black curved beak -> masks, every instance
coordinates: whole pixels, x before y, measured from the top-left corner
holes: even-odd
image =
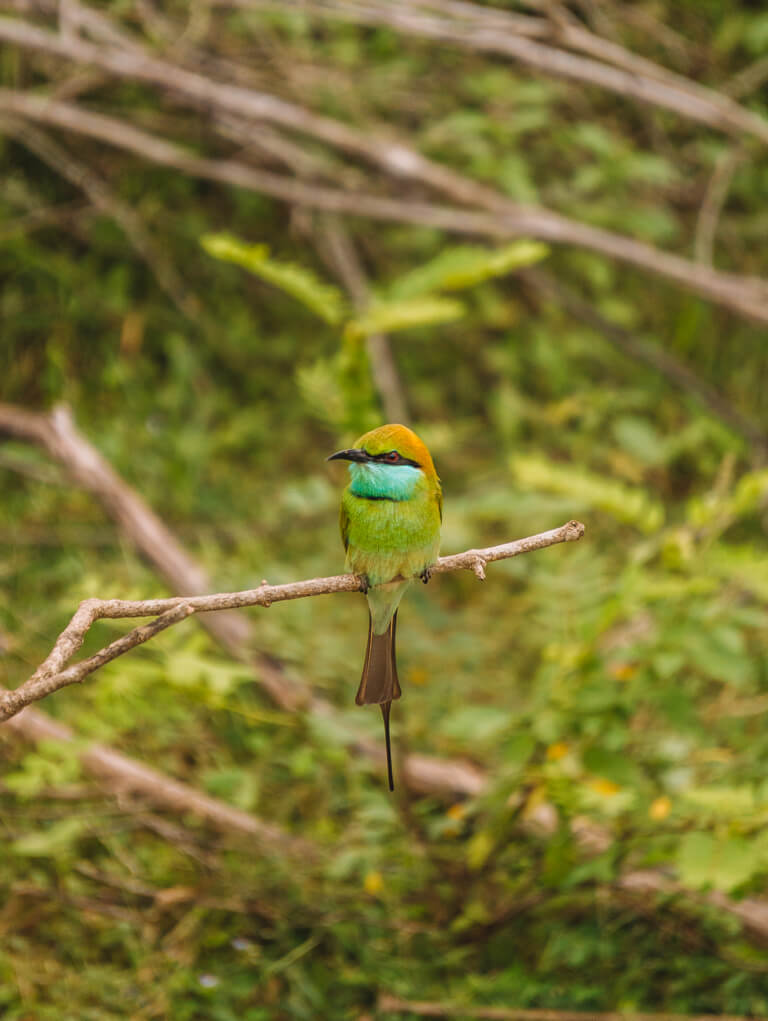
[[[352,448],[340,451],[328,457],[326,461],[335,460],[344,460],[363,463],[370,461],[370,456],[364,450]]]

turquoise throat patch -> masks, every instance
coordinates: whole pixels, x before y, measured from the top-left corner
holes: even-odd
[[[349,491],[358,496],[371,499],[388,499],[396,501],[406,500],[410,498],[422,473],[421,469],[410,465],[392,465],[368,462],[369,463],[350,463],[348,467],[352,480]]]

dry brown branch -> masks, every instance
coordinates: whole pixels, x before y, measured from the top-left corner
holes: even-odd
[[[452,232],[497,238],[529,236],[557,244],[574,244],[666,278],[703,297],[759,322],[768,322],[768,284],[759,279],[721,272],[635,240],[568,219],[547,209],[510,202],[474,182],[468,182],[483,207],[497,211],[486,212],[397,199],[318,186],[265,171],[231,160],[212,160],[194,156],[181,147],[140,130],[117,119],[90,112],[76,106],[17,91],[0,89],[0,109],[94,138],[136,153],[146,159],[198,176],[253,190],[288,202],[328,211],[391,221],[417,223]],[[460,176],[442,168],[439,175],[433,173],[434,164],[427,161],[424,182],[447,192],[445,185]]]
[[[99,453],[77,429],[67,408],[58,406],[49,416],[0,403],[0,432],[40,445],[66,469],[71,479],[95,497],[115,521],[123,533],[153,565],[175,592],[201,593],[212,588],[206,573],[181,545],[156,514],[117,474]],[[278,706],[287,711],[302,709],[321,718],[331,718],[336,712],[331,704],[313,694],[309,686],[288,675],[275,656],[254,649],[254,640],[250,620],[232,609],[199,616],[201,623],[230,656],[249,665],[254,670],[255,678]],[[415,790],[428,793],[474,796],[487,787],[487,776],[470,762],[422,755],[408,755],[402,766],[404,780]],[[383,761],[384,749],[377,740],[361,737],[356,732],[349,737],[350,748],[377,763]]]
[[[278,97],[209,78],[176,65],[154,58],[132,46],[119,49],[103,45],[97,46],[79,38],[65,38],[16,19],[0,18],[0,38],[10,43],[89,66],[98,67],[116,76],[170,89],[200,106],[258,121],[272,122],[310,136],[381,166],[396,177],[419,179],[431,175],[446,191],[450,188],[455,198],[470,203],[476,202],[481,187],[398,143],[381,141],[333,119],[312,112]]]
[[[0,243],[20,234],[25,235],[37,230],[53,225],[62,227],[72,219],[88,213],[91,207],[89,203],[78,200],[33,208],[25,213],[13,218],[6,219],[0,230]]]
[[[759,89],[768,79],[768,55],[761,57],[738,73],[724,85],[724,91],[729,95],[737,99]]]
[[[333,593],[362,591],[365,585],[359,575],[348,574],[278,585],[261,584],[258,588],[236,592],[145,600],[102,600],[94,598],[83,601],[55,643],[50,654],[30,678],[13,691],[0,694],[0,722],[9,719],[28,705],[70,684],[79,682],[95,670],[195,612],[206,612],[254,606],[268,607],[277,602]],[[434,574],[464,569],[473,571],[479,579],[484,579],[486,564],[561,543],[579,540],[584,535],[584,526],[575,520],[558,528],[489,548],[472,550],[439,559],[433,569]],[[65,665],[80,648],[89,629],[99,619],[131,618],[158,615],[152,624],[138,628],[87,659],[65,670]]]
[[[384,416],[388,421],[397,422],[408,421],[410,417],[406,404],[405,396],[388,337],[378,332],[366,335],[366,347],[372,378],[380,399]],[[323,223],[325,245],[331,265],[349,293],[356,310],[361,311],[369,304],[370,290],[353,243],[343,225],[337,217],[326,216]]]
[[[173,301],[184,316],[192,320],[199,311],[199,304],[186,290],[182,280],[175,268],[157,247],[135,210],[113,193],[104,180],[82,161],[32,125],[6,118],[0,118],[0,130],[14,137],[58,173],[82,191],[97,209],[113,219],[121,229],[139,257],[144,260],[160,286]]]
[[[412,1001],[382,993],[377,1004],[378,1014],[413,1014],[424,1017],[467,1017],[481,1019],[485,1021],[749,1021],[745,1016],[721,1015],[689,1015],[657,1013],[579,1011],[506,1007],[474,1006],[422,1001]]]
[[[596,61],[533,40],[530,22],[521,23],[518,15],[504,17],[504,13],[469,4],[463,5],[466,15],[460,20],[430,16],[428,12],[390,3],[349,3],[336,0],[279,0],[282,7],[291,6],[325,16],[375,25],[383,25],[405,33],[512,58],[547,75],[579,81],[660,108],[725,132],[750,135],[768,144],[768,121],[749,111],[730,98],[634,56],[621,47],[567,22],[559,22],[556,27],[556,40],[600,58]],[[274,5],[274,0],[218,0],[218,5],[248,8]],[[544,21],[542,34],[549,34],[551,30]]]
[[[744,415],[727,397],[724,392],[704,380],[688,365],[660,346],[605,318],[590,305],[546,271],[528,268],[519,274],[526,284],[530,284],[536,292],[560,305],[567,313],[599,333],[622,353],[660,373],[674,385],[691,395],[712,413],[745,438],[762,458],[768,451],[768,435],[765,429]]]
[[[277,853],[288,852],[300,858],[315,858],[317,851],[310,842],[293,836],[277,826],[202,793],[104,745],[93,743],[81,748],[77,755],[86,771],[102,779],[112,794],[122,795],[127,793],[140,794],[154,804],[181,813],[191,813],[224,831],[242,834],[258,841],[260,845]],[[33,708],[28,708],[8,721],[7,726],[22,737],[35,742],[52,740],[82,745],[82,741],[68,727]],[[6,694],[6,689],[0,687],[0,695]]]
[[[697,261],[712,265],[715,237],[722,210],[725,204],[734,174],[745,158],[745,152],[741,147],[736,146],[721,155],[717,162],[706,189],[699,212],[694,237],[694,256]]]
[[[59,408],[48,416],[0,404],[0,432],[40,444],[69,471],[74,480],[98,497],[114,517],[119,508],[121,527],[167,578],[205,581],[205,575],[159,520],[76,429],[66,408]],[[299,842],[266,823],[166,777],[106,747],[100,745],[88,747],[81,755],[85,768],[105,778],[113,791],[131,790],[178,811],[190,811],[224,829],[263,837],[267,840],[299,846]],[[412,790],[429,793],[457,793],[472,797],[482,794],[488,787],[488,776],[471,763],[409,753],[403,764],[403,779]],[[271,657],[247,652],[248,620],[228,609],[211,615],[203,614],[201,621],[225,623],[216,634],[223,645],[240,658],[254,660],[263,684],[266,670],[270,693],[283,691],[289,680]],[[768,936],[768,904],[751,897],[736,903],[718,892],[704,896],[705,901],[736,918],[763,939]],[[510,545],[443,558],[437,571],[469,569],[482,574],[485,563],[539,547],[541,535]],[[8,719],[8,727],[34,741],[48,738],[75,740],[71,731],[31,707]],[[688,893],[660,872],[628,873],[616,883],[620,889],[650,893]],[[182,598],[149,602],[153,611],[188,615],[196,600]],[[333,706],[303,690],[301,699],[307,711],[321,718],[334,715]],[[384,749],[371,739],[352,739],[351,747],[374,760],[383,760]],[[611,835],[593,824],[589,842],[582,831],[577,835],[586,852],[598,839],[601,849],[611,842]],[[87,604],[79,609],[70,625],[85,626],[94,609]],[[360,582],[353,576],[341,576],[342,590],[355,591]],[[255,594],[264,598],[269,587],[255,590]],[[0,688],[0,695],[15,695]]]
[[[739,920],[745,928],[764,940],[768,935],[768,901],[752,897],[746,897],[740,900],[733,900],[719,890],[700,894],[692,892],[661,871],[654,869],[644,869],[624,873],[615,883],[616,888],[642,897],[679,895],[696,902],[714,907],[727,913]]]

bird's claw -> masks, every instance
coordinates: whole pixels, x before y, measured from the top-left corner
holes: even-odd
[[[360,589],[365,596],[368,592],[371,587],[369,579],[366,574],[359,574],[358,577],[360,581]]]
[[[433,571],[431,567],[426,567],[420,574],[419,576],[423,584],[427,584],[432,577]]]

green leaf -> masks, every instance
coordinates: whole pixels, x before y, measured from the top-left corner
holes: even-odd
[[[299,366],[296,371],[296,381],[300,394],[312,414],[325,424],[336,430],[341,429],[346,417],[346,403],[339,379],[337,362],[326,358],[320,358],[309,364]]]
[[[699,809],[702,814],[712,818],[730,819],[747,817],[755,812],[757,807],[754,791],[749,785],[736,786],[717,786],[690,788],[680,793],[682,798],[692,806]]]
[[[446,736],[459,740],[463,740],[469,743],[487,741],[491,739],[508,727],[511,718],[509,713],[500,709],[487,706],[465,706],[448,715],[442,722],[440,726],[440,732]]]
[[[622,416],[613,424],[613,433],[619,444],[630,454],[643,464],[653,466],[663,463],[666,459],[666,451],[662,438],[657,430],[648,420],[635,416]]]
[[[475,833],[469,841],[466,850],[467,862],[471,870],[477,870],[482,868],[495,846],[495,841],[492,835],[488,829],[481,829]]]
[[[534,456],[519,456],[512,459],[511,466],[519,485],[525,489],[551,492],[571,498],[574,516],[581,510],[594,508],[609,514],[618,520],[632,525],[647,533],[658,531],[664,520],[664,507],[640,487],[634,487],[586,471],[578,467],[553,462]]]
[[[395,298],[409,298],[445,290],[451,291],[469,288],[487,279],[504,275],[539,261],[549,253],[547,247],[538,241],[520,240],[497,249],[466,245],[456,246],[443,251],[434,259],[402,276],[390,285],[389,292]]]
[[[341,322],[346,313],[346,304],[343,296],[337,288],[322,281],[312,271],[294,263],[278,261],[270,258],[268,245],[262,244],[246,244],[231,236],[223,234],[209,234],[201,237],[201,243],[206,252],[218,259],[235,263],[295,298],[329,324],[336,325]]]
[[[679,845],[676,864],[680,877],[684,884],[694,887],[713,887],[727,892],[749,880],[762,866],[760,850],[751,840],[736,836],[720,838],[706,832],[693,832],[684,835]]]
[[[583,763],[586,769],[597,776],[611,781],[621,786],[631,786],[638,782],[639,776],[637,766],[625,753],[614,751],[598,746],[592,746],[583,753]]]
[[[65,818],[42,830],[31,831],[14,841],[12,845],[13,851],[18,855],[33,857],[48,857],[55,858],[70,854],[74,849],[74,845],[89,825],[89,820],[82,818]]]
[[[358,317],[350,321],[344,330],[348,336],[364,336],[376,333],[387,333],[415,327],[430,326],[457,320],[465,314],[465,306],[456,300],[431,296],[425,296],[400,301],[374,302]]]

